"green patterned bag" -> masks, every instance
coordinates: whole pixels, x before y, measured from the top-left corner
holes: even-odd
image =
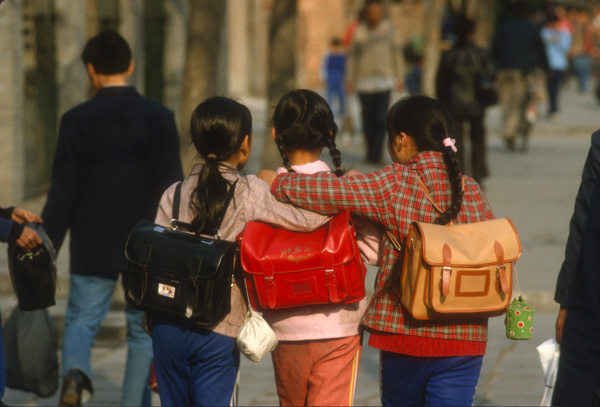
[[[508,339],[523,340],[529,339],[532,337],[533,327],[534,309],[528,304],[523,301],[522,296],[517,297],[519,298],[515,298],[507,309],[505,322],[506,328],[506,335]]]

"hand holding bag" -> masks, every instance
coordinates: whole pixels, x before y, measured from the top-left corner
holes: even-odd
[[[275,333],[261,315],[253,311],[248,299],[248,310],[243,324],[241,327],[236,340],[236,344],[243,355],[252,361],[257,362],[261,361],[266,354],[275,350],[278,344],[278,339]],[[246,287],[246,297],[249,297],[247,286]]]
[[[319,304],[348,303],[359,301],[365,297],[365,287],[364,283],[366,268],[361,258],[356,241],[354,228],[349,212],[341,212],[320,228],[312,232],[293,232],[261,222],[247,222],[244,230],[237,239],[241,248],[240,257],[250,295],[250,300],[255,309],[267,310]]]

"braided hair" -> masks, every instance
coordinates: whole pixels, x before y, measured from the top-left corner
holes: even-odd
[[[291,163],[285,152],[300,150],[314,151],[325,147],[329,149],[335,169],[335,174],[339,176],[344,175],[341,166],[341,154],[334,141],[338,131],[331,108],[323,98],[315,92],[304,89],[290,91],[282,96],[275,109],[273,116],[273,123],[275,131],[275,141],[287,170],[291,172]]]
[[[251,137],[252,125],[251,113],[247,107],[231,99],[224,97],[214,97],[206,100],[198,105],[191,116],[191,136],[192,142],[199,154],[205,159],[205,163],[200,172],[197,185],[192,194],[190,205],[194,214],[192,225],[199,232],[214,234],[218,230],[227,209],[227,194],[231,184],[222,175],[218,167],[218,163],[227,159],[239,150],[246,136]]]
[[[437,100],[426,96],[419,95],[402,99],[396,102],[391,108],[388,115],[387,129],[390,140],[403,132],[412,137],[419,151],[442,151],[447,168],[452,190],[452,202],[449,208],[437,217],[434,223],[439,224],[446,224],[453,220],[460,211],[464,194],[462,186],[462,174],[457,157],[451,146],[445,146],[444,141],[451,133],[451,115],[445,106]]]

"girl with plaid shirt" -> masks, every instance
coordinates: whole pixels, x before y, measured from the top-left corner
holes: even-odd
[[[388,150],[394,164],[373,173],[343,179],[324,172],[312,175],[294,174],[280,174],[273,182],[271,190],[281,202],[288,202],[330,216],[346,209],[381,224],[403,245],[411,222],[416,221],[444,224],[452,221],[458,224],[482,221],[494,218],[489,205],[479,186],[472,178],[462,175],[456,157],[454,143],[449,137],[451,118],[449,112],[439,101],[423,96],[415,96],[395,102],[388,115]],[[487,318],[473,318],[423,321],[414,319],[400,303],[398,294],[399,268],[394,267],[395,263],[402,264],[402,259],[385,233],[383,239],[383,258],[375,283],[375,291],[361,324],[370,332],[369,345],[381,350],[381,396],[383,405],[471,405],[485,352],[487,337]],[[445,211],[440,215],[428,199],[419,179],[423,182],[438,207]],[[264,173],[262,177],[268,181],[275,175]]]
[[[298,307],[263,312],[264,317],[278,336],[279,344],[272,354],[278,397],[281,406],[337,406],[352,405],[362,346],[359,330],[360,321],[367,307],[366,299],[353,303]],[[279,173],[295,172],[308,174],[331,171],[327,164],[318,158],[324,147],[328,148],[338,177],[342,175],[340,151],[336,148],[335,139],[338,130],[331,108],[321,96],[310,90],[301,89],[288,92],[280,100],[273,114],[273,136],[283,159],[284,167],[278,169]],[[369,221],[353,217],[357,243],[364,261],[370,264],[378,264],[381,234],[377,226]]]

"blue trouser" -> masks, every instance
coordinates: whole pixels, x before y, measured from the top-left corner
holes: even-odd
[[[382,91],[384,92],[364,93],[359,93],[359,97],[361,108],[363,127],[367,148],[367,160],[372,163],[377,163],[381,161],[384,142],[386,134],[387,124],[387,116],[391,91]]]
[[[155,319],[152,330],[152,337],[156,375],[161,404],[165,407],[178,406],[225,406],[234,405],[234,391],[240,363],[240,354],[234,339],[190,324],[183,324],[175,322],[159,315]]]
[[[592,70],[593,64],[593,60],[591,56],[586,54],[581,54],[573,57],[572,60],[572,65],[573,71],[577,79],[578,83],[578,87],[580,92],[585,92],[588,88]]]
[[[477,384],[483,360],[483,356],[439,357],[414,357],[390,352],[382,351],[380,356],[381,392],[381,401],[383,406],[468,406],[472,405]]]
[[[63,374],[72,369],[80,369],[92,380],[91,357],[91,348],[94,343],[101,323],[107,315],[113,296],[117,280],[102,277],[71,274],[70,278],[69,299],[65,321],[65,328],[62,347],[62,364]],[[147,384],[149,376],[152,357],[152,340],[143,330],[141,323],[143,313],[127,305],[125,311],[127,323],[127,337],[128,351],[120,405],[125,406],[149,406],[151,402],[151,394]]]
[[[345,85],[343,80],[337,80],[335,81],[331,81],[327,83],[327,91],[326,93],[327,101],[337,118],[341,119],[345,117],[345,111],[346,109],[345,104],[346,96]],[[336,106],[336,100],[337,102],[337,109]]]

